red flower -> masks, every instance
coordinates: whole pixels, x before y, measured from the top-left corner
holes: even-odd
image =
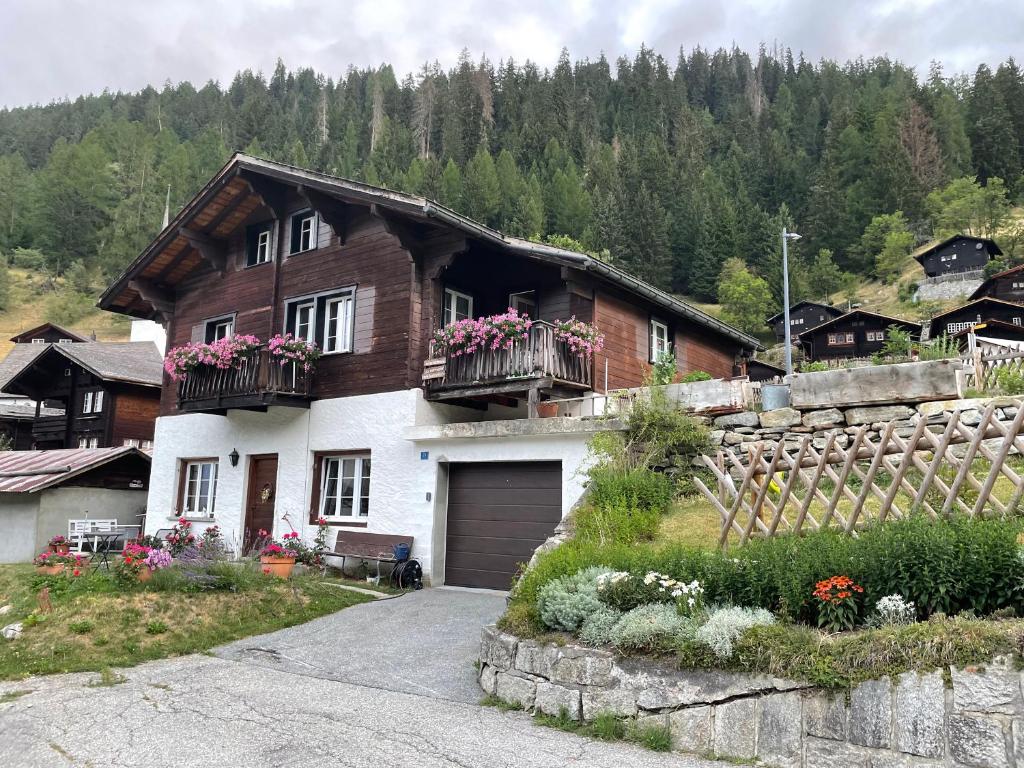
[[[75,578],[81,575],[81,571],[77,568],[73,570],[72,574]]]
[[[268,567],[266,567],[262,569],[264,575],[270,575],[272,570]]]
[[[323,526],[327,525],[327,521],[325,517],[320,517],[317,521],[317,525],[319,526]]]

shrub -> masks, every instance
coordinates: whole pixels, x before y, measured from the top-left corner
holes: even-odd
[[[682,641],[693,636],[694,624],[690,619],[679,615],[674,606],[662,604],[650,604],[635,608],[622,616],[609,633],[611,643],[618,649],[624,651],[640,651],[647,652],[672,650]]]
[[[87,634],[93,631],[94,625],[92,621],[86,620],[72,621],[68,624],[68,628],[72,633],[81,635],[83,634]]]
[[[594,566],[549,582],[541,588],[537,599],[537,603],[540,619],[547,628],[558,630],[575,631],[589,615],[602,607],[597,595],[597,578],[609,570],[600,566]]]
[[[652,511],[660,515],[667,511],[674,497],[675,493],[671,479],[666,476],[645,467],[635,468],[626,468],[614,465],[598,465],[589,470],[588,497],[589,506],[604,509],[612,509],[644,511]]]
[[[755,626],[767,626],[775,623],[775,617],[768,611],[761,608],[730,607],[715,608],[710,612],[706,622],[696,630],[695,639],[707,647],[719,658],[726,659],[732,656],[735,642],[749,629]]]
[[[828,364],[822,361],[811,361],[802,363],[800,367],[800,372],[820,372],[829,370]]]
[[[677,368],[675,355],[669,352],[663,352],[658,355],[656,360],[652,365],[650,377],[650,383],[654,386],[663,386],[672,383],[675,377]]]
[[[617,542],[628,543],[653,539],[657,533],[662,515],[662,510],[636,507],[622,502],[608,505],[589,504],[576,512],[575,519],[575,534],[579,539],[603,543]]]
[[[622,612],[606,607],[601,607],[589,615],[584,621],[579,630],[579,638],[585,645],[598,646],[611,644],[611,632],[622,616]]]
[[[681,383],[691,383],[710,380],[713,378],[710,373],[702,370],[695,370],[684,375],[681,379]]]
[[[1006,367],[996,369],[995,378],[997,388],[1005,395],[1019,395],[1024,394],[1024,372],[1019,371]]]

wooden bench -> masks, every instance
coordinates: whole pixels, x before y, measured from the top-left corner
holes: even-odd
[[[338,532],[333,552],[325,553],[326,556],[341,557],[342,561],[341,569],[343,573],[348,557],[377,561],[377,580],[379,583],[381,562],[395,564],[399,562],[395,557],[394,546],[401,544],[407,544],[411,555],[414,537],[408,536],[350,531],[342,530]]]
[[[79,553],[83,552],[84,546],[92,532],[108,532],[114,530],[118,527],[118,521],[114,519],[70,519],[68,523],[68,538],[71,551]]]

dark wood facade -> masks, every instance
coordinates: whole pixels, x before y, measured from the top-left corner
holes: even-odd
[[[898,318],[881,315],[861,310],[855,310],[801,334],[798,339],[808,361],[826,361],[867,358],[881,351],[884,345],[888,329],[894,325],[909,332],[914,339],[920,339],[921,326]]]
[[[995,255],[1002,255],[1001,249],[990,239],[964,235],[955,235],[947,239],[924,248],[915,253],[914,257],[921,265],[928,277],[967,271],[983,269]]]
[[[605,351],[596,357],[583,388],[603,389],[606,362],[609,388],[639,385],[649,365],[650,322],[655,317],[670,326],[680,371],[705,370],[717,376],[732,376],[758,342],[646,286],[642,292],[613,285],[586,264],[583,255],[511,240],[446,211],[426,201],[239,156],[208,186],[101,300],[101,307],[141,317],[162,319],[168,327],[168,347],[209,339],[211,325],[229,317],[235,333],[267,338],[292,328],[296,303],[340,292],[353,297],[351,348],[321,356],[308,393],[311,398],[330,398],[424,387],[424,365],[431,357],[431,334],[443,323],[446,288],[472,298],[472,317],[504,312],[519,294],[526,294],[532,318],[545,321],[574,317],[595,324],[606,336]],[[295,214],[309,209],[317,213],[316,246],[293,255]],[[253,266],[252,231],[270,233],[269,258]],[[160,413],[169,414],[180,411],[180,392],[165,380]],[[521,397],[539,382],[510,381],[504,392],[488,392],[487,396]],[[471,394],[454,387],[427,385],[430,399],[464,398]],[[259,408],[267,405],[263,391],[249,401],[231,406]],[[581,384],[570,380],[569,390]]]
[[[16,335],[9,340],[15,343],[82,343],[91,340],[74,332],[52,323],[45,323]]]
[[[31,427],[31,447],[37,449],[83,448],[101,448],[128,445],[147,447],[152,444],[160,395],[160,388],[104,378],[60,354],[57,348],[52,347],[9,381],[8,391],[29,397],[37,402],[36,414]]]
[[[843,310],[826,304],[808,301],[802,301],[790,307],[790,315],[791,337],[795,339],[800,334],[821,324],[844,314]],[[784,341],[785,337],[785,326],[784,313],[781,312],[767,319],[767,323],[771,328],[777,340]]]
[[[993,298],[985,297],[947,311],[934,317],[930,323],[930,339],[944,334],[952,336],[976,325],[990,321],[998,321],[1019,327],[1024,321],[1024,305],[1008,302]]]
[[[987,297],[1010,302],[1024,303],[1024,264],[1022,264],[994,275],[985,280],[969,297],[971,301]]]

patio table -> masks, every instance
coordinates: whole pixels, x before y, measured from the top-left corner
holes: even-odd
[[[93,554],[89,562],[97,569],[102,565],[106,565],[108,569],[110,565],[108,555],[112,547],[119,539],[125,535],[125,530],[112,530],[108,531],[90,531],[82,537],[92,539]]]

